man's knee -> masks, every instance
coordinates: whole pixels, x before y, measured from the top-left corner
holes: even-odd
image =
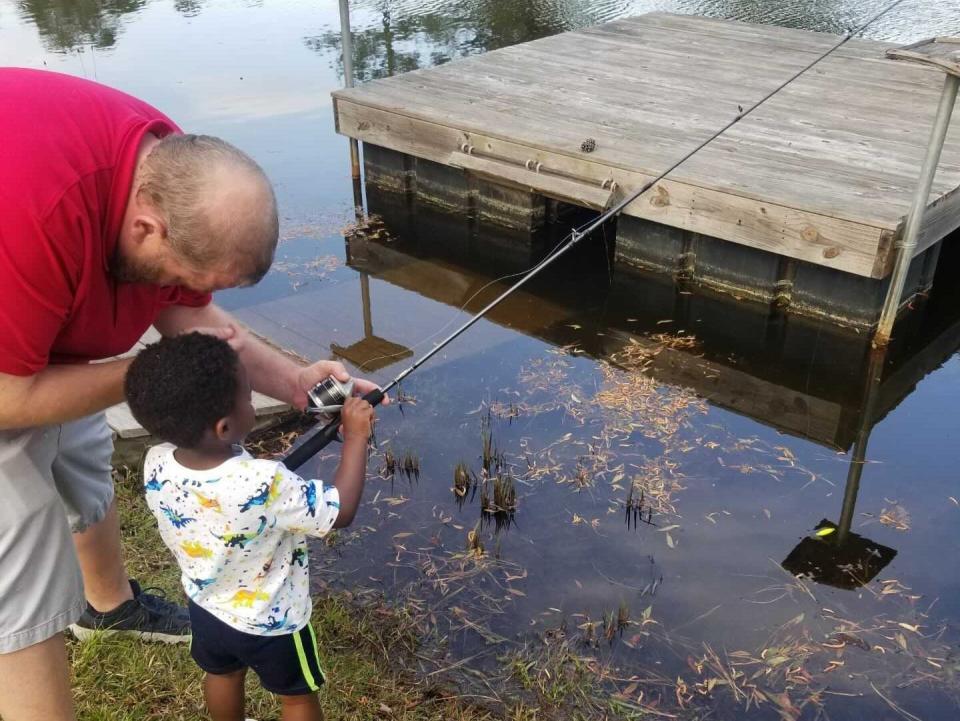
[[[113,446],[112,436],[103,413],[62,425],[59,451],[52,465],[53,476],[64,505],[72,532],[81,532],[103,520],[114,499],[114,490],[111,465]]]

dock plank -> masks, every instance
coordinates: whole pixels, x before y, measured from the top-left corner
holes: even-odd
[[[464,142],[521,164],[528,159],[584,179],[584,187],[611,178],[628,191],[660,172],[747,108],[840,40],[831,34],[654,12],[506,48],[333,93],[339,133],[448,165]],[[674,172],[663,187],[679,206],[635,202],[627,213],[868,277],[882,277],[889,265],[889,236],[903,226],[943,81],[941,74],[885,58],[889,43],[854,39]],[[956,200],[946,200],[960,185],[960,123],[955,123],[948,136],[931,197],[925,242],[952,228]],[[579,148],[587,136],[596,139],[596,150],[587,157]]]

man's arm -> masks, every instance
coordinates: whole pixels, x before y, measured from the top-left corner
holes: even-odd
[[[334,375],[341,381],[347,380],[349,375],[341,363],[333,361],[320,361],[308,366],[302,366],[286,355],[270,347],[252,336],[226,311],[212,303],[204,307],[171,306],[161,311],[154,325],[163,336],[170,336],[191,330],[216,333],[230,342],[237,350],[249,374],[253,389],[302,409],[307,405],[306,391],[330,375]],[[376,388],[376,384],[357,378],[354,384],[358,392],[365,393]]]
[[[130,358],[105,363],[49,366],[31,376],[18,376],[0,373],[0,430],[41,426],[74,420],[105,409],[123,400],[123,382]]]

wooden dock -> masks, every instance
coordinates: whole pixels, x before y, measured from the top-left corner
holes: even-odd
[[[364,142],[368,183],[432,199],[451,210],[469,209],[485,221],[534,230],[544,220],[545,197],[595,209],[604,207],[650,180],[836,43],[838,36],[779,27],[655,13],[522,44],[333,93],[337,131]],[[714,284],[768,302],[799,282],[811,296],[852,275],[850,309],[855,325],[870,325],[882,280],[888,276],[916,182],[943,81],[943,74],[885,57],[889,44],[854,39],[787,87],[626,209],[639,224],[620,223],[617,247],[618,262],[697,276],[702,264],[705,278],[720,265]],[[960,122],[948,137],[915,254],[925,257],[907,293],[925,290],[937,257],[928,251],[960,224]]]

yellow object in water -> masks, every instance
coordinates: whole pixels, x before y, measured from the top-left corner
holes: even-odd
[[[818,537],[824,537],[833,533],[837,530],[833,527],[826,527],[816,531],[815,535]]]

